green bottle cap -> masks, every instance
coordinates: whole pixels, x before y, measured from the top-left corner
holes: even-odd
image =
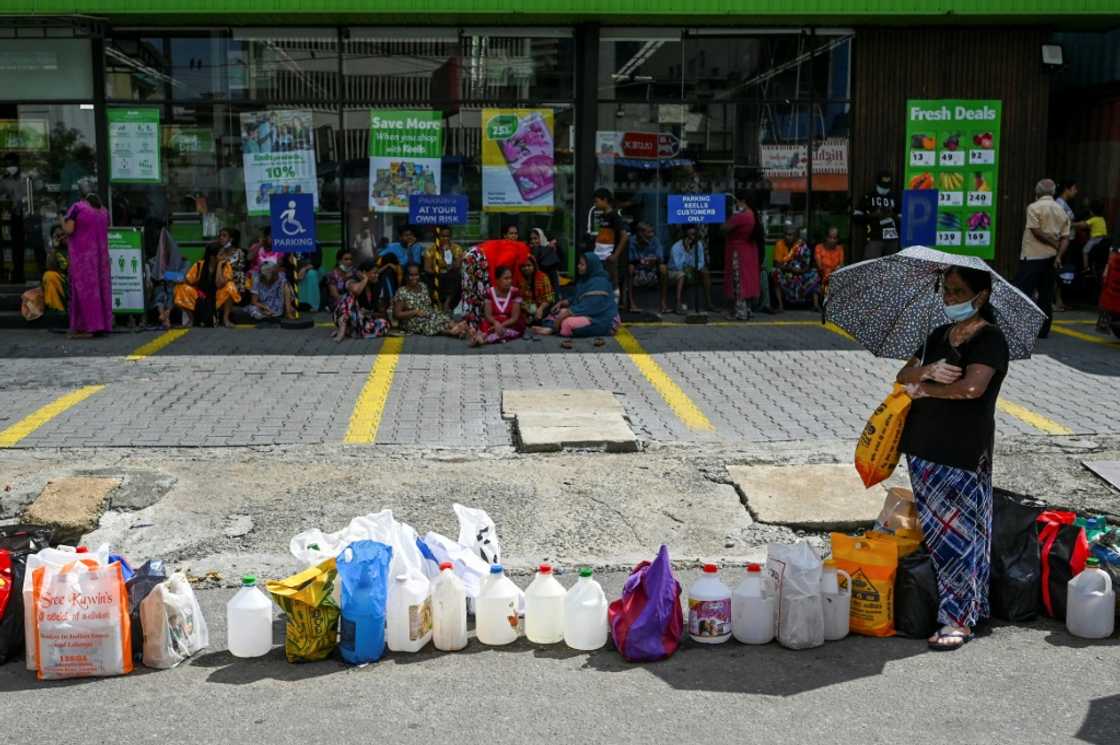
[[[1100,563],[1099,559],[1095,558],[1088,558],[1086,561],[1086,567],[1096,568],[1099,567]]]
[[[255,575],[244,575],[242,578],[242,586],[247,587],[255,586],[257,581]]]
[[[581,577],[591,577],[593,573],[592,569],[588,567],[580,568],[579,575]]]

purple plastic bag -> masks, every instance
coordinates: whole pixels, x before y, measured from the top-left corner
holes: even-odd
[[[609,622],[615,645],[626,660],[636,662],[661,660],[670,656],[677,650],[683,634],[684,620],[680,599],[681,586],[673,574],[667,547],[663,544],[653,562],[644,561],[637,565],[624,585],[622,597],[612,602],[609,608]]]

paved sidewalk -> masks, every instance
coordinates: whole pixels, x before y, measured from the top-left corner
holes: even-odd
[[[555,337],[475,350],[454,339],[406,337],[387,389],[378,398],[376,444],[430,447],[505,447],[511,445],[509,426],[500,416],[501,393],[513,389],[586,388],[612,391],[620,400],[637,436],[645,442],[757,442],[856,437],[872,408],[884,397],[900,362],[873,358],[853,342],[815,322],[811,314],[792,314],[748,324],[714,323],[707,326],[659,325],[627,327],[641,350],[625,349],[613,338],[599,349],[582,339],[573,351],[562,350]],[[104,389],[41,424],[14,445],[18,447],[124,446],[137,447],[342,443],[383,340],[331,342],[327,328],[307,330],[194,329],[144,359],[128,360],[129,354],[159,333],[115,334],[104,340],[72,341],[47,332],[0,331],[0,358],[4,359],[5,383],[0,390],[0,432],[82,385],[105,385]],[[997,419],[1000,436],[1055,434],[1093,435],[1120,432],[1120,419],[1107,404],[1120,373],[1120,346],[1101,336],[1097,343],[1058,333],[1040,342],[1033,359],[1013,363],[1002,393],[1005,400]],[[681,405],[693,407],[707,428],[680,414]],[[1089,325],[1068,325],[1082,335],[1095,334]]]

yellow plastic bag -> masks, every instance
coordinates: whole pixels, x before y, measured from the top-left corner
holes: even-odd
[[[287,615],[285,646],[286,657],[289,662],[305,662],[322,660],[329,656],[337,644],[337,632],[340,610],[331,595],[337,572],[335,559],[331,559],[283,580],[270,580],[265,585],[276,603]]]
[[[893,472],[899,461],[901,439],[907,414],[911,404],[911,399],[901,384],[895,384],[893,390],[871,415],[859,440],[855,453],[855,466],[866,487],[870,487],[888,478]]]
[[[918,550],[922,544],[922,530],[900,529],[892,533],[876,531],[867,531],[865,537],[873,541],[882,541],[892,546],[896,551],[899,559],[910,555]]]
[[[864,537],[853,537],[838,533],[831,533],[832,557],[840,568],[848,572],[851,577],[850,629],[853,633],[877,637],[894,636],[894,585],[898,564],[897,548],[891,543],[880,540],[870,540]]]

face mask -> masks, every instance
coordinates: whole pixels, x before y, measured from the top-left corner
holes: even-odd
[[[884,196],[889,193],[889,187],[881,186],[876,186],[876,190],[879,194]]]
[[[945,306],[946,315],[955,323],[961,322],[967,320],[975,315],[978,311],[972,304],[972,299],[961,303]]]
[[[352,264],[348,263],[344,263],[340,265],[343,271],[347,272],[351,271],[352,267]]]

